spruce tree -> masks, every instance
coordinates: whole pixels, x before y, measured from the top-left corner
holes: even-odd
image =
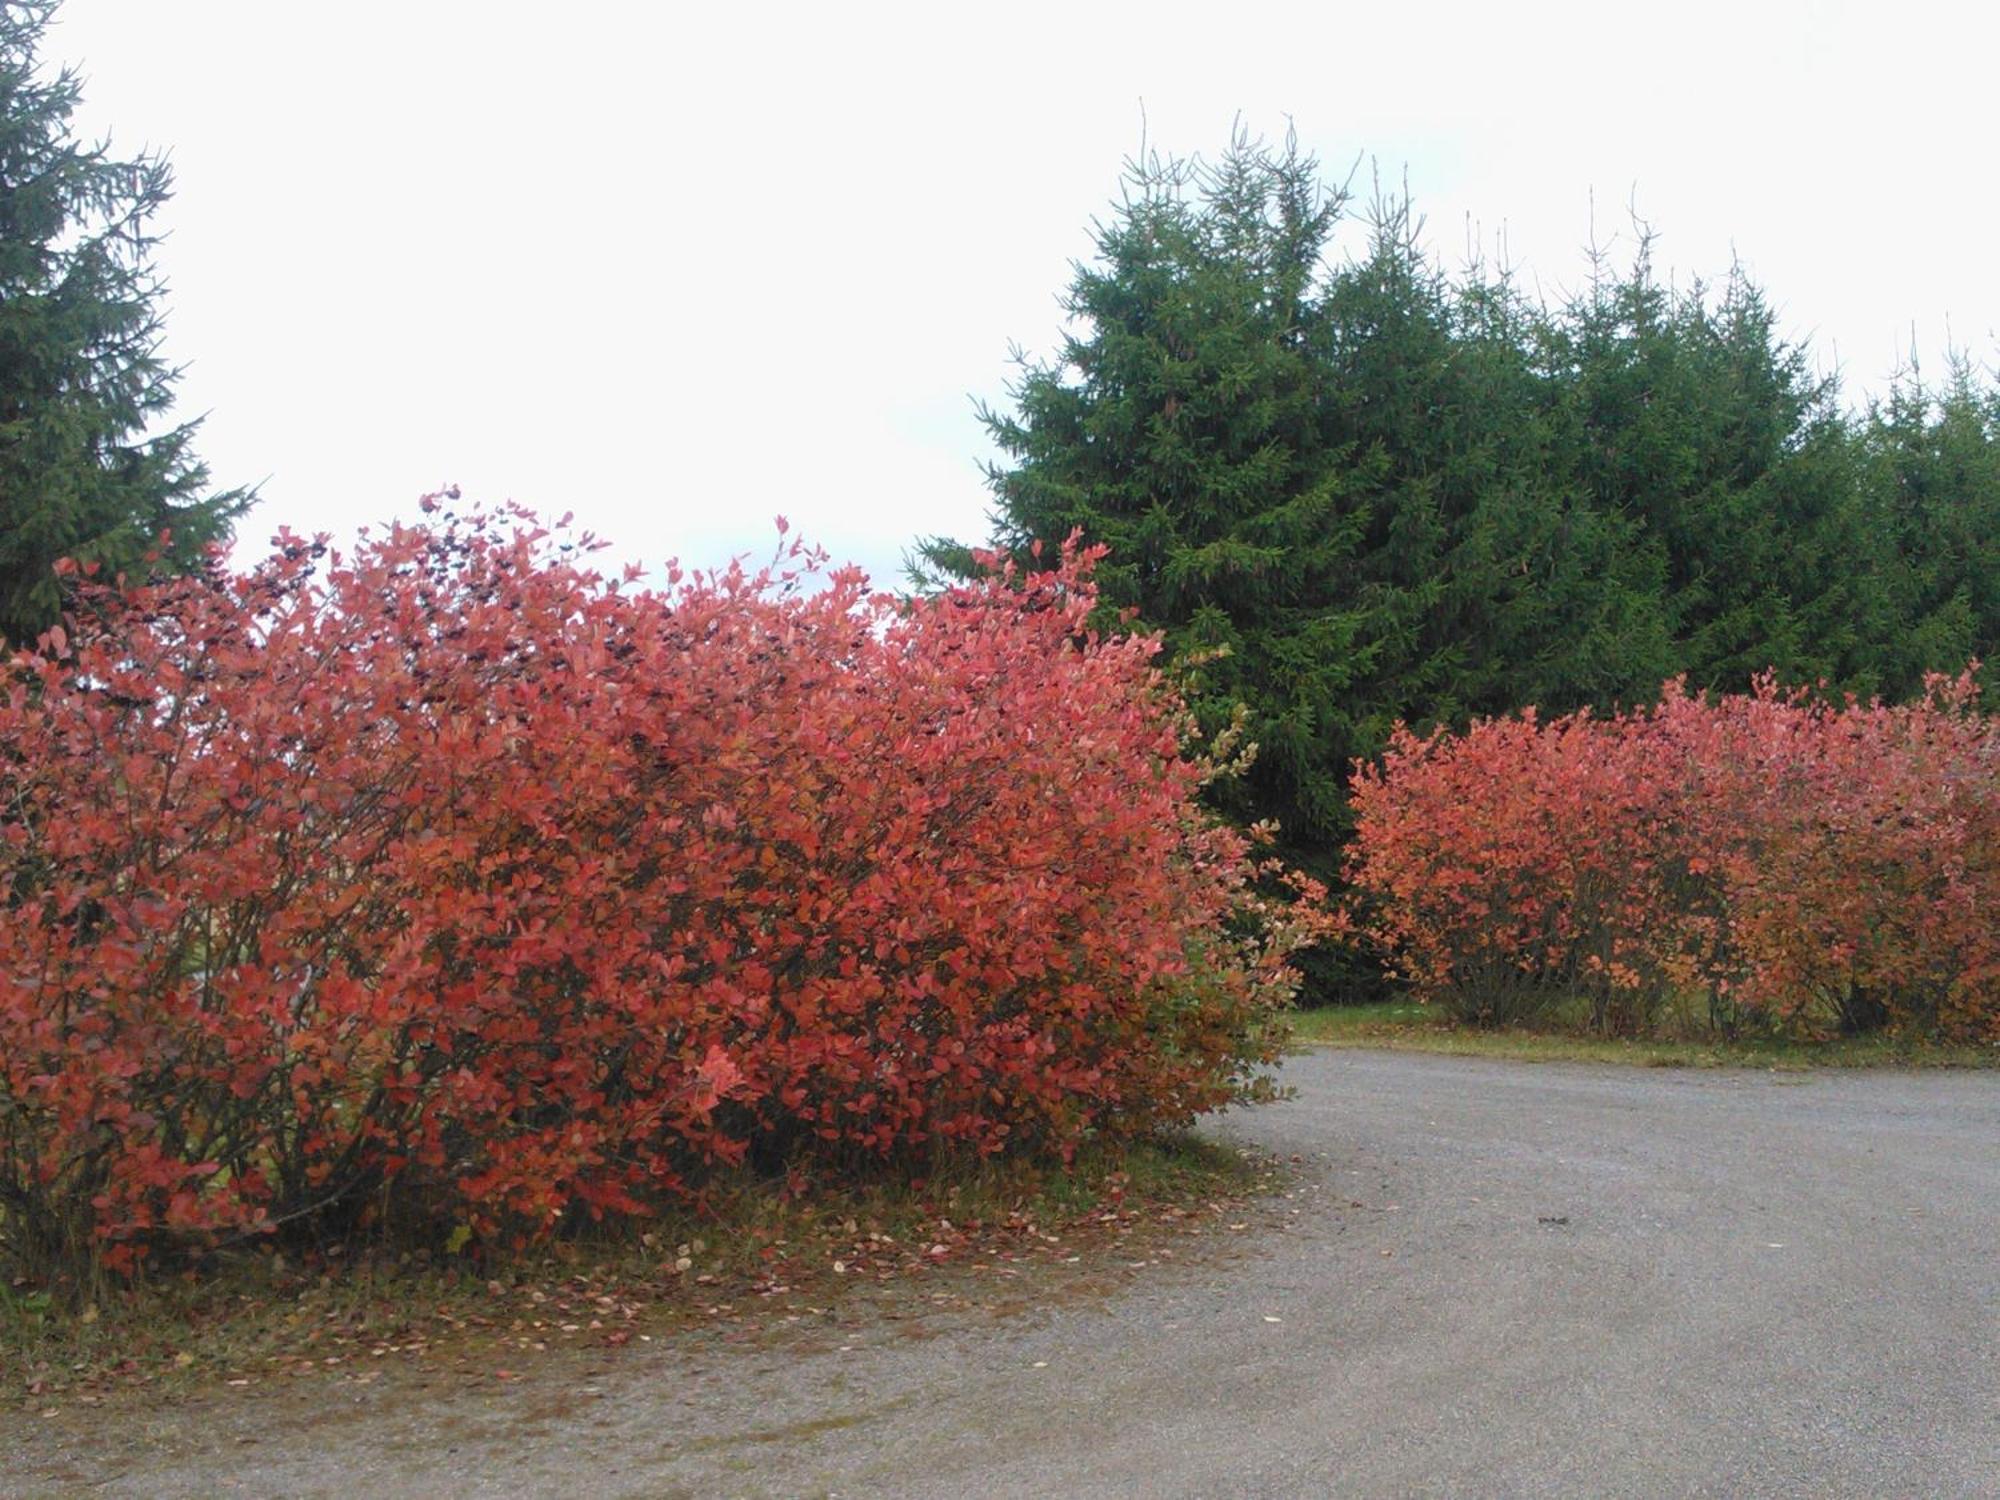
[[[1277,150],[1239,136],[1214,165],[1156,158],[1128,163],[1124,196],[1109,223],[1098,226],[1096,261],[1078,267],[1063,307],[1076,324],[1053,362],[1023,362],[1011,411],[982,414],[1006,461],[991,468],[997,543],[1020,551],[1080,531],[1111,549],[1099,578],[1106,598],[1163,631],[1174,658],[1201,657],[1195,708],[1212,729],[1245,703],[1259,757],[1232,810],[1246,817],[1279,817],[1287,837],[1307,843],[1339,826],[1356,717],[1372,712],[1359,690],[1384,647],[1385,613],[1355,593],[1380,462],[1330,440],[1323,344],[1323,256],[1345,195],[1323,185],[1317,163],[1290,143]],[[964,567],[964,547],[935,538],[918,547],[918,577]]]
[[[1738,268],[1715,297],[1699,282],[1682,291],[1659,282],[1647,234],[1627,275],[1607,276],[1599,259],[1589,289],[1546,321],[1550,398],[1561,432],[1557,446],[1598,513],[1628,517],[1659,570],[1658,605],[1672,640],[1668,665],[1700,687],[1740,690],[1759,670],[1774,669],[1789,680],[1872,688],[1875,674],[1869,643],[1889,627],[1874,591],[1865,514],[1855,491],[1847,429],[1834,382],[1809,375],[1805,351],[1780,339],[1770,303]]]
[[[44,74],[37,55],[56,5],[49,0],[0,7],[0,639],[29,641],[59,613],[56,561],[67,556],[114,574],[147,566],[192,569],[252,498],[246,491],[209,492],[207,471],[191,452],[198,421],[165,426],[178,373],[161,356],[163,284],[152,263],[154,217],[170,195],[171,175],[164,156],[117,157],[104,144],[79,142],[71,126],[81,87],[72,68]]]
[[[1621,513],[1596,510],[1555,447],[1559,430],[1547,411],[1547,380],[1532,360],[1539,312],[1523,300],[1509,275],[1474,263],[1453,281],[1422,248],[1412,204],[1376,195],[1367,252],[1332,278],[1328,293],[1329,344],[1323,355],[1339,439],[1376,458],[1382,475],[1370,587],[1377,599],[1398,601],[1397,660],[1380,663],[1378,693],[1386,721],[1453,722],[1533,704],[1559,709],[1624,700],[1654,689],[1671,655],[1654,569]],[[1380,735],[1371,735],[1358,753],[1372,753]]]
[[[1233,816],[1277,820],[1286,854],[1320,874],[1337,875],[1348,826],[1346,782],[1353,759],[1376,754],[1395,721],[1452,725],[1534,704],[1549,713],[1643,702],[1678,673],[1700,688],[1739,691],[1766,668],[1796,683],[1905,695],[1923,675],[2000,651],[2000,398],[1963,368],[1941,393],[1909,379],[1862,420],[1848,414],[1746,275],[1681,290],[1654,275],[1649,234],[1622,275],[1598,258],[1584,292],[1552,306],[1525,298],[1503,267],[1446,274],[1428,253],[1408,199],[1377,194],[1359,211],[1291,141],[1275,149],[1239,136],[1213,165],[1151,158],[1128,164],[1125,191],[1067,289],[1068,332],[1050,361],[1022,361],[1008,409],[981,413],[1002,457],[990,467],[994,542],[1019,556],[1077,531],[1111,549],[1100,576],[1106,601],[1164,633],[1169,661],[1192,673],[1196,714],[1214,728],[1241,705],[1260,753],[1246,780],[1218,792]],[[970,567],[967,547],[935,538],[919,545],[911,570],[920,584]],[[1362,220],[1356,244],[1336,262],[1334,237],[1349,218]],[[1354,984],[1326,967],[1314,975],[1321,996]]]
[[[1874,565],[1886,575],[1887,608],[1896,628],[1877,645],[1883,689],[1900,697],[1916,690],[1927,671],[1954,671],[1973,656],[1986,662],[1989,680],[2000,651],[2000,390],[1983,382],[1969,360],[1954,355],[1942,385],[1928,385],[1914,362],[1899,374],[1884,397],[1871,404],[1859,424],[1860,481],[1874,522]]]
[[[1538,700],[1562,707],[1652,692],[1670,664],[1655,569],[1620,513],[1597,514],[1572,471],[1548,452],[1558,432],[1531,356],[1530,313],[1503,278],[1455,289],[1422,253],[1408,204],[1375,195],[1360,258],[1334,267],[1330,241],[1350,202],[1291,141],[1277,149],[1239,136],[1213,165],[1157,160],[1128,164],[1126,193],[1063,303],[1074,324],[1053,362],[1024,364],[1010,411],[983,414],[1004,459],[990,470],[997,542],[1018,552],[1077,531],[1111,549],[1100,579],[1107,599],[1164,632],[1172,661],[1197,661],[1195,709],[1213,727],[1243,704],[1259,756],[1226,810],[1277,822],[1289,855],[1332,875],[1348,828],[1345,786],[1353,760],[1377,752],[1395,721],[1452,722]],[[919,547],[916,575],[964,568],[967,549],[935,539]]]

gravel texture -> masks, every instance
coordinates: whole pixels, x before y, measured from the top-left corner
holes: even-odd
[[[152,1496],[1064,1496],[2000,1496],[2000,1072],[1699,1072],[1512,1063],[1395,1053],[1320,1050],[1287,1063],[1294,1101],[1220,1121],[1217,1133],[1301,1159],[1288,1193],[1148,1264],[1089,1267],[943,1311],[910,1288],[891,1289],[878,1315],[733,1345],[713,1335],[661,1340],[595,1363],[555,1360],[509,1384],[401,1379],[307,1393],[215,1392],[166,1407],[50,1422],[0,1415],[0,1494]]]

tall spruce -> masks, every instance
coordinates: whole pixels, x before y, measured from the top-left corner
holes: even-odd
[[[1365,252],[1331,277],[1326,295],[1328,342],[1322,353],[1336,436],[1374,459],[1382,484],[1374,508],[1378,545],[1367,550],[1375,568],[1365,587],[1395,614],[1395,657],[1377,664],[1377,718],[1355,753],[1372,753],[1392,721],[1455,722],[1532,703],[1565,707],[1613,701],[1653,689],[1671,655],[1654,567],[1636,543],[1634,526],[1616,509],[1598,510],[1555,448],[1561,430],[1548,410],[1548,384],[1531,359],[1539,316],[1506,272],[1475,263],[1453,280],[1423,250],[1411,201],[1376,194]]]
[[[1151,158],[1128,164],[1124,191],[1066,292],[1069,329],[1052,360],[1022,360],[1007,410],[981,413],[1002,458],[989,468],[995,543],[1018,554],[1076,531],[1111,548],[1101,579],[1107,600],[1164,633],[1171,659],[1193,667],[1196,712],[1213,727],[1243,704],[1260,756],[1225,810],[1278,821],[1290,855],[1335,873],[1348,826],[1345,786],[1352,759],[1376,753],[1393,722],[1456,723],[1533,704],[1552,712],[1643,701],[1677,673],[1703,688],[1742,689],[1754,672],[1890,695],[2000,648],[2000,395],[1962,363],[1938,390],[1910,376],[1859,416],[1780,333],[1771,303],[1740,269],[1715,288],[1661,282],[1648,232],[1624,271],[1595,255],[1584,290],[1552,305],[1525,297],[1504,267],[1439,268],[1405,194],[1358,204],[1290,140],[1274,148],[1239,135],[1213,164]],[[920,582],[970,567],[967,547],[935,537],[918,545],[911,570]]]
[[[1734,269],[1717,296],[1700,283],[1678,290],[1657,279],[1649,234],[1643,234],[1630,272],[1613,277],[1596,257],[1589,289],[1545,321],[1546,356],[1561,451],[1599,513],[1629,517],[1659,570],[1658,604],[1672,640],[1669,666],[1703,687],[1737,688],[1767,667],[1790,679],[1872,688],[1877,674],[1871,643],[1888,625],[1873,590],[1864,511],[1856,491],[1835,385],[1809,375],[1805,351],[1779,338],[1774,314],[1760,289]]]
[[[251,499],[246,491],[210,492],[207,471],[191,451],[198,421],[165,425],[178,372],[161,355],[163,284],[152,263],[154,217],[170,195],[171,174],[164,156],[115,157],[106,144],[79,142],[71,128],[81,83],[70,67],[47,75],[38,56],[55,3],[32,0],[0,7],[0,639],[29,640],[58,617],[59,593],[54,564],[65,556],[115,572],[140,570],[151,559],[168,569],[193,569]]]
[[[983,413],[1004,460],[991,468],[996,541],[1016,551],[1078,531],[1111,549],[1102,577],[1106,598],[1163,631],[1174,658],[1197,661],[1195,708],[1213,726],[1244,704],[1258,757],[1227,810],[1276,822],[1292,857],[1331,874],[1347,830],[1346,780],[1354,758],[1376,753],[1396,720],[1456,720],[1533,701],[1607,701],[1655,688],[1669,660],[1652,567],[1620,513],[1597,514],[1578,480],[1547,451],[1558,430],[1530,355],[1532,312],[1503,276],[1453,285],[1425,259],[1408,203],[1378,194],[1360,215],[1368,236],[1359,258],[1336,268],[1328,251],[1351,201],[1292,140],[1276,148],[1239,136],[1214,164],[1152,159],[1128,165],[1125,194],[1064,301],[1073,326],[1053,362],[1024,362],[1009,411]],[[967,549],[935,538],[918,547],[917,576],[964,568]]]
[[[1111,549],[1099,579],[1106,599],[1162,630],[1175,657],[1201,656],[1195,707],[1212,729],[1245,703],[1259,756],[1231,809],[1246,817],[1278,817],[1291,838],[1309,843],[1339,827],[1345,755],[1373,707],[1363,689],[1389,642],[1389,613],[1358,590],[1382,463],[1330,437],[1333,413],[1321,351],[1325,341],[1324,254],[1346,194],[1324,186],[1317,163],[1290,143],[1276,149],[1239,137],[1215,165],[1151,158],[1128,163],[1122,202],[1096,235],[1096,261],[1078,268],[1063,305],[1075,325],[1053,362],[1022,362],[1011,412],[984,411],[984,422],[1006,461],[991,467],[996,541],[1018,551],[1080,531]],[[963,568],[964,547],[938,538],[919,544],[917,572]]]
[[[1984,382],[1968,359],[1954,354],[1942,384],[1929,385],[1914,362],[1897,375],[1885,396],[1871,404],[1859,422],[1855,443],[1876,546],[1872,565],[1885,576],[1887,611],[1897,627],[1876,646],[1884,691],[1903,696],[1917,689],[1925,672],[1953,669],[1972,656],[1984,660],[1990,676],[2000,653],[2000,390]]]

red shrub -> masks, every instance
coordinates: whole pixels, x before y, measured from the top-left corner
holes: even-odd
[[[1416,989],[1476,1020],[1514,1019],[1571,996],[1588,996],[1600,1027],[1643,1031],[1663,1005],[1696,999],[1721,1026],[1759,1017],[1807,1031],[1882,1027],[1959,1039],[2000,1035],[2000,936],[1988,915],[2000,905],[2000,729],[1977,711],[1969,673],[1910,705],[1826,704],[1761,681],[1752,694],[1701,700],[1671,685],[1656,708],[1600,721],[1581,714],[1542,725],[1531,714],[1421,739],[1399,729],[1381,765],[1360,767],[1354,792],[1359,821],[1351,874],[1375,934]]]
[[[211,1243],[299,1218],[428,1211],[485,1231],[542,1232],[565,1212],[641,1212],[741,1158],[1072,1149],[1089,1132],[1147,1130],[1226,1102],[1270,1054],[1267,1016],[1290,992],[1285,957],[1312,919],[1259,901],[1243,840],[1198,815],[1180,708],[1151,667],[1152,639],[1090,635],[1089,557],[905,605],[867,596],[851,572],[810,594],[787,575],[676,576],[663,594],[604,585],[538,530],[479,519],[392,531],[343,560],[290,537],[253,573],[92,598],[96,620],[17,658],[0,716],[0,1228],[19,1259],[126,1265],[159,1242]]]
[[[1882,1027],[1965,1039],[2000,1035],[2000,931],[1990,919],[2000,897],[2000,725],[1978,713],[1971,673],[1956,680],[1934,678],[1925,697],[1910,705],[1826,704],[1761,683],[1754,694],[1705,705],[1671,696],[1657,719],[1694,778],[1685,834],[1722,890],[1731,920],[1709,966],[1714,986],[1737,1003],[1784,1021],[1853,1032]]]
[[[1481,722],[1461,737],[1439,732],[1420,739],[1399,726],[1380,765],[1360,768],[1353,788],[1358,827],[1352,856],[1355,887],[1373,901],[1374,930],[1404,975],[1426,996],[1445,999],[1468,1020],[1502,1022],[1529,1018],[1559,997],[1589,992],[1603,1017],[1650,994],[1661,982],[1660,957],[1650,929],[1662,895],[1654,854],[1674,799],[1659,762],[1625,723],[1577,715],[1543,724],[1530,711],[1517,719]]]

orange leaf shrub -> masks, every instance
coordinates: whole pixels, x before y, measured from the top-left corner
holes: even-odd
[[[1582,995],[1601,1029],[1644,1032],[1665,1007],[1690,1001],[1725,1031],[1750,1021],[1811,1033],[1876,1029],[1957,1040],[2000,1037],[2000,793],[2000,726],[1978,711],[1972,675],[1936,680],[1915,704],[1826,703],[1761,680],[1750,694],[1700,699],[1671,683],[1658,706],[1605,719],[1579,714],[1543,724],[1530,713],[1421,737],[1399,728],[1381,762],[1356,771],[1357,832],[1350,872],[1369,929],[1418,992],[1482,1023],[1530,1018],[1561,1001]]]
[[[795,546],[782,573],[673,576],[663,592],[599,580],[571,546],[519,516],[442,518],[366,541],[348,558],[291,537],[250,573],[87,596],[78,622],[14,659],[0,713],[0,1229],[20,1264],[128,1267],[159,1245],[211,1245],[307,1220],[322,1234],[365,1216],[427,1214],[490,1234],[539,1235],[567,1214],[637,1214],[687,1194],[717,1165],[815,1155],[836,1163],[929,1152],[1068,1151],[1090,1133],[1149,1131],[1238,1097],[1274,1047],[1268,1018],[1291,992],[1287,955],[1313,928],[1312,905],[1269,902],[1244,839],[1200,815],[1181,707],[1151,665],[1153,639],[1090,633],[1092,554],[1066,550],[1056,567],[905,603],[871,595],[851,570],[808,592]]]

